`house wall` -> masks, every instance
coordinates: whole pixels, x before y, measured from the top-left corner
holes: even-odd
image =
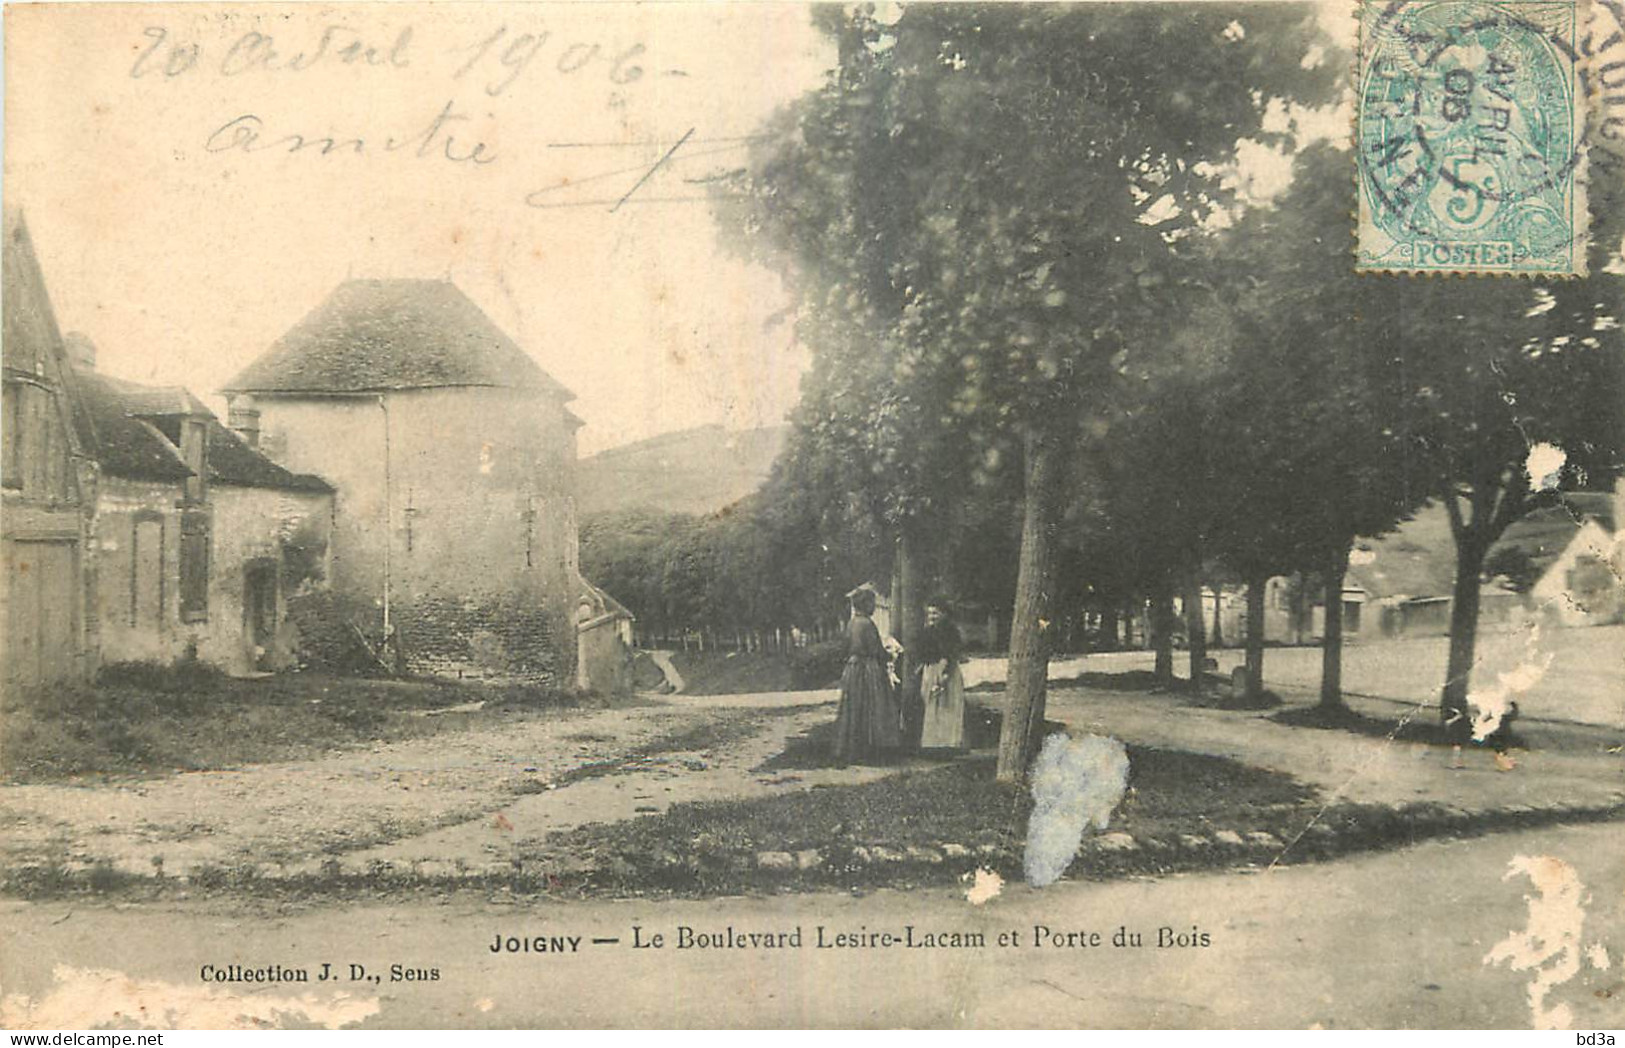
[[[1324,594],[1313,586],[1298,595],[1302,611],[1293,608],[1293,580],[1283,576],[1273,576],[1265,582],[1264,635],[1266,643],[1277,644],[1317,643],[1322,637],[1324,630]],[[1343,594],[1344,614],[1343,630],[1345,643],[1374,636],[1376,609],[1359,588],[1346,586]],[[1243,643],[1246,636],[1246,590],[1242,589],[1223,594],[1222,623],[1226,644],[1233,645]],[[1213,602],[1211,591],[1205,591],[1210,635]]]
[[[1587,519],[1564,550],[1530,590],[1530,598],[1546,620],[1570,627],[1612,624],[1625,618],[1625,544],[1595,521]]]
[[[568,684],[574,677],[576,650],[572,612],[579,568],[574,498],[575,437],[559,400],[536,392],[478,387],[393,392],[384,396],[305,398],[257,395],[262,450],[291,470],[319,474],[336,488],[332,568],[333,590],[347,604],[347,613],[370,638],[383,638],[386,582],[390,617],[405,670],[418,673]]]
[[[622,635],[622,625],[631,625],[629,620],[605,616],[590,624],[584,624],[578,635],[578,686],[602,695],[628,694],[632,689],[632,655]]]
[[[178,614],[179,564],[179,512],[177,504],[183,493],[180,485],[103,476],[98,489],[93,545],[97,569],[95,601],[103,661],[112,662],[144,660],[168,662],[180,656],[186,650]]]
[[[1265,588],[1265,613],[1264,632],[1266,643],[1291,644],[1306,642],[1310,639],[1310,625],[1307,606],[1313,598],[1305,592],[1300,598],[1304,608],[1295,610],[1293,606],[1293,580],[1283,576],[1276,576],[1267,580]],[[1245,636],[1244,628],[1237,633]]]
[[[88,525],[77,506],[40,506],[8,495],[0,509],[6,527],[0,537],[0,628],[4,629],[4,654],[0,661],[0,680],[7,691],[87,678],[97,666],[96,622],[87,601],[88,586],[94,578],[94,567],[85,554]]]
[[[299,637],[288,621],[287,607],[289,600],[329,585],[333,504],[329,494],[221,485],[211,487],[213,518],[211,531],[208,621],[192,625],[190,632],[197,640],[200,657],[234,672],[287,669],[297,664]],[[266,567],[275,581],[271,589],[276,626],[270,644],[256,646],[249,627],[245,603],[250,569]]]
[[[1367,620],[1368,609],[1364,592],[1345,590],[1342,596],[1342,635],[1344,642],[1358,640],[1369,631],[1370,625]],[[1312,606],[1310,614],[1310,627],[1306,639],[1321,640],[1324,636],[1325,624],[1325,607],[1323,598]]]
[[[7,316],[5,402],[0,412],[5,429],[0,445],[5,457],[0,469],[0,627],[4,629],[4,652],[0,667],[5,688],[31,687],[89,676],[96,664],[96,621],[86,601],[94,567],[85,554],[90,523],[88,503],[95,489],[95,468],[76,455],[66,418],[67,401],[58,361],[46,355],[31,359],[27,341],[11,342],[14,317]]]
[[[291,595],[326,583],[332,510],[330,495],[214,485],[202,513],[208,518],[207,601],[202,614],[183,618],[180,605],[182,507],[180,485],[104,477],[100,489],[95,526],[97,612],[104,661],[175,661],[194,647],[197,657],[234,674],[289,667],[295,659],[297,638],[286,626],[286,602]],[[275,593],[277,622],[285,624],[261,660],[247,633],[244,601],[245,571],[261,562],[272,567],[279,582]]]

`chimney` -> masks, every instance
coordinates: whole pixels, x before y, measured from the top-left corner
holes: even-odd
[[[260,442],[260,414],[252,397],[244,394],[232,395],[228,400],[228,427],[239,435],[249,447],[258,449]]]
[[[97,352],[94,343],[84,334],[77,332],[70,332],[63,336],[64,346],[69,363],[76,371],[95,372]]]

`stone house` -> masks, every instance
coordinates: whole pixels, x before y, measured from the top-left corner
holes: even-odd
[[[1531,610],[1555,626],[1609,625],[1625,618],[1625,544],[1615,526],[1625,494],[1624,482],[1612,492],[1565,492],[1557,504],[1536,509],[1512,524],[1491,549],[1486,561],[1487,576],[1495,574],[1497,563],[1520,565],[1523,579],[1485,578],[1480,585],[1479,628],[1506,628],[1520,625]],[[1456,567],[1456,549],[1446,509],[1432,502],[1385,535],[1357,540],[1343,591],[1345,639],[1441,636],[1449,633]],[[1266,639],[1270,641],[1315,640],[1322,635],[1324,621],[1323,595],[1313,591],[1298,598],[1308,613],[1297,628],[1291,579],[1270,578],[1266,591]],[[1225,619],[1226,638],[1242,636],[1242,629],[1231,634],[1231,619]]]
[[[331,587],[340,613],[392,667],[412,673],[563,684],[574,681],[577,656],[575,606],[580,591],[574,489],[577,419],[566,406],[574,396],[546,373],[457,287],[447,281],[390,279],[347,281],[227,384],[228,423],[246,442],[293,472],[319,474],[336,488]]]
[[[3,402],[0,406],[0,453],[0,623],[4,626],[3,671],[7,691],[88,676],[95,666],[96,626],[87,601],[93,570],[88,551],[95,481],[93,464],[82,453],[72,421],[73,376],[67,364],[64,343],[26,225],[19,212],[4,214],[3,301]]]
[[[4,502],[0,531],[4,552],[5,683],[9,689],[87,677],[104,662],[131,660],[171,661],[189,653],[235,674],[284,667],[293,661],[296,641],[286,615],[291,599],[325,585],[332,513],[332,490],[318,477],[291,474],[248,446],[187,390],[129,382],[97,373],[95,349],[85,338],[61,334],[26,227],[17,214],[5,220],[3,461],[0,465]]]
[[[1527,594],[1532,607],[1546,622],[1567,627],[1606,625],[1625,621],[1625,541],[1618,530],[1616,515],[1619,496],[1600,492],[1566,493],[1558,505],[1540,508],[1512,525],[1491,551],[1491,556],[1502,550],[1515,550],[1532,578]]]
[[[74,419],[81,443],[99,467],[92,535],[96,570],[92,596],[102,661],[150,660],[166,662],[191,655],[236,675],[289,668],[297,659],[298,637],[289,620],[289,602],[326,585],[332,514],[332,489],[319,477],[291,473],[248,446],[184,388],[148,386],[96,373],[94,348],[84,340],[68,336],[76,383]]]

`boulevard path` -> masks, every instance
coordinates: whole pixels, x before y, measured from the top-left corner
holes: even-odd
[[[1472,685],[1476,690],[1496,687],[1502,674],[1535,666],[1528,690],[1516,696],[1524,720],[1545,720],[1593,725],[1625,731],[1625,625],[1541,630],[1485,629],[1479,634]],[[1436,705],[1446,669],[1448,640],[1444,636],[1354,642],[1345,644],[1343,659],[1343,689],[1350,697],[1387,701],[1382,714],[1395,717],[1406,708]],[[1322,655],[1318,646],[1267,648],[1265,659],[1265,685],[1291,701],[1312,702],[1318,693]],[[1126,651],[1062,659],[1051,664],[1051,680],[1063,680],[1083,672],[1114,673],[1152,670],[1154,658],[1149,651]],[[974,660],[966,669],[967,683],[1003,679],[1003,658]],[[1224,677],[1244,661],[1240,648],[1209,650]],[[1176,652],[1176,672],[1186,673],[1186,652]]]
[[[577,711],[308,760],[95,784],[41,784],[0,787],[0,867],[57,863],[82,870],[100,861],[137,876],[179,875],[201,865],[235,868],[250,863],[265,876],[307,874],[335,862],[363,871],[372,863],[431,864],[438,875],[508,870],[525,842],[583,823],[627,819],[686,801],[758,796],[870,780],[900,770],[862,767],[781,773],[759,770],[793,736],[834,718],[834,692],[674,697],[665,705],[610,711]],[[1446,750],[1385,739],[1280,725],[1263,713],[1192,707],[1183,696],[1059,687],[1052,690],[1049,715],[1075,733],[1111,735],[1132,743],[1227,757],[1296,776],[1335,800],[1396,805],[1426,800],[1472,812],[1558,805],[1601,808],[1625,799],[1625,760],[1615,733],[1569,726],[1560,732],[1531,720],[1526,733],[1534,746],[1514,772],[1498,772],[1487,753],[1473,753],[1467,770],[1451,771]],[[1392,706],[1355,698],[1356,707],[1393,716]]]

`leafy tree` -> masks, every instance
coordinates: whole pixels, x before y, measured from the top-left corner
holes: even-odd
[[[1620,285],[1625,239],[1625,184],[1617,157],[1602,146],[1619,137],[1606,127],[1605,106],[1592,106],[1591,152],[1596,165],[1588,187],[1590,232],[1586,278],[1531,281],[1499,279],[1374,281],[1387,307],[1369,319],[1367,337],[1381,341],[1394,355],[1398,377],[1391,392],[1403,411],[1402,436],[1415,460],[1431,473],[1433,491],[1448,512],[1457,552],[1446,679],[1441,694],[1441,718],[1463,726],[1474,658],[1481,581],[1490,548],[1511,524],[1537,505],[1559,499],[1562,489],[1607,486],[1620,473],[1625,446],[1625,352]],[[1530,451],[1542,443],[1562,449],[1566,460],[1555,485],[1527,474]]]
[[[1292,183],[1270,206],[1252,209],[1214,247],[1224,295],[1232,305],[1236,341],[1216,393],[1225,421],[1215,428],[1230,460],[1225,491],[1213,493],[1219,505],[1214,550],[1242,576],[1248,587],[1247,687],[1256,694],[1263,688],[1263,589],[1270,576],[1311,571],[1323,581],[1325,610],[1320,700],[1323,708],[1341,707],[1342,592],[1353,540],[1387,532],[1424,502],[1430,490],[1397,433],[1403,415],[1393,389],[1403,381],[1403,358],[1375,336],[1368,319],[1388,311],[1405,286],[1375,282],[1354,273],[1351,262],[1354,157],[1324,142],[1306,149],[1294,159]]]
[[[1457,552],[1451,614],[1449,658],[1441,698],[1441,716],[1448,722],[1463,723],[1474,657],[1481,581],[1488,551],[1512,523],[1537,506],[1560,499],[1560,489],[1605,485],[1619,473],[1621,450],[1625,448],[1620,405],[1625,399],[1625,350],[1617,324],[1617,298],[1610,306],[1603,277],[1590,279],[1592,305],[1552,318],[1527,315],[1541,303],[1537,290],[1488,280],[1419,282],[1411,287],[1387,324],[1392,343],[1405,346],[1407,435],[1416,458],[1432,469],[1436,493],[1448,512]],[[1532,447],[1545,443],[1564,450],[1565,462],[1558,485],[1547,487],[1528,475],[1527,463]]]
[[[796,591],[785,585],[773,556],[772,536],[764,515],[748,504],[705,517],[638,510],[612,512],[588,517],[581,524],[581,565],[583,574],[617,597],[651,632],[664,633],[674,629],[703,628],[713,632],[752,631],[809,621],[809,607],[783,599]]]
[[[1042,728],[1057,540],[1065,506],[1066,460],[1086,420],[1100,411],[1143,330],[1174,303],[1181,243],[1226,197],[1219,168],[1243,138],[1262,135],[1266,107],[1274,96],[1321,99],[1336,78],[1332,71],[1272,57],[1305,54],[1319,36],[1311,10],[1203,4],[1179,7],[930,5],[907,8],[893,25],[821,8],[822,23],[839,41],[840,67],[825,88],[802,99],[778,121],[741,187],[747,202],[735,220],[784,270],[803,307],[804,337],[818,355],[810,392],[863,468],[894,519],[903,524],[960,493],[981,462],[1019,460],[1023,504],[1000,778],[1024,776]]]

